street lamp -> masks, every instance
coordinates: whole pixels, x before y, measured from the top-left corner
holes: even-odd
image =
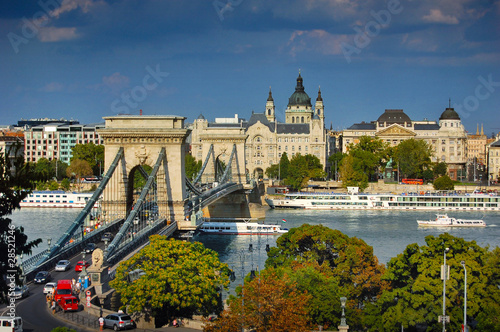
[[[467,328],[467,285],[467,273],[465,263],[465,261],[461,261],[461,265],[463,266],[464,270],[464,316],[463,331],[466,332]]]
[[[340,326],[347,326],[346,322],[345,313],[345,308],[347,300],[347,298],[345,297],[341,297],[340,299],[342,311],[341,320]]]
[[[47,239],[48,249],[50,253],[51,245],[51,240],[53,239],[49,238]]]
[[[446,253],[450,250],[449,248],[445,248],[444,253],[444,265],[442,266],[441,273],[441,277],[443,280],[443,302],[442,315],[441,319],[443,324],[443,328],[442,331],[444,332],[446,331],[445,327],[447,319],[446,314],[445,316],[446,296],[446,281],[449,277],[449,272],[448,268],[446,264]]]
[[[86,254],[85,251],[82,251],[82,255],[83,261],[82,270],[80,274],[78,275],[81,277],[82,281],[84,281],[88,274],[87,275],[86,268],[86,263],[85,258]]]

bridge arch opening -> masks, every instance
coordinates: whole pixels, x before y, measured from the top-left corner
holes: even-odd
[[[254,171],[254,178],[257,179],[263,179],[264,177],[264,172],[262,168],[256,168]]]

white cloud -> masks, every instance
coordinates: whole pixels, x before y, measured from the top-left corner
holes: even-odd
[[[102,79],[103,85],[111,89],[113,93],[117,93],[118,92],[129,85],[130,80],[129,77],[122,75],[118,72],[116,72],[109,76],[104,76]]]
[[[296,56],[297,53],[309,51],[312,52],[319,52],[326,55],[335,55],[342,54],[341,43],[348,42],[348,35],[335,35],[320,29],[316,29],[314,30],[297,30],[293,32],[289,39],[287,46],[289,47],[289,51],[292,56]]]
[[[66,40],[71,40],[79,37],[76,32],[76,28],[73,27],[69,28],[46,27],[39,30],[38,39],[42,42],[56,42]]]
[[[64,86],[61,84],[57,82],[53,82],[46,84],[46,85],[39,89],[39,91],[44,92],[58,92],[63,90]]]
[[[452,24],[457,24],[460,22],[459,21],[456,17],[448,15],[444,15],[441,11],[440,9],[431,9],[429,14],[425,16],[423,16],[423,20],[427,22],[435,23]]]

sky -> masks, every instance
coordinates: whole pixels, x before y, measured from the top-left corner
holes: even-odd
[[[304,81],[305,90],[314,102],[320,86],[325,107],[326,127],[341,130],[359,122],[376,120],[386,109],[402,109],[414,120],[436,120],[450,104],[459,114],[467,131],[475,133],[478,124],[483,124],[486,135],[500,132],[500,0],[162,0],[53,0],[23,1],[7,0],[0,3],[0,69],[1,125],[15,124],[22,118],[55,118],[76,119],[85,124],[103,122],[102,117],[125,114],[164,115],[185,116],[190,123],[202,113],[210,122],[218,117],[250,118],[252,112],[264,112],[270,86],[273,94],[278,120],[283,122],[288,99],[294,91],[299,70]]]

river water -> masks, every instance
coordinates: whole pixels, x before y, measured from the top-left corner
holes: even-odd
[[[468,241],[474,240],[481,246],[488,245],[492,248],[500,245],[500,212],[448,212],[449,216],[467,219],[483,219],[488,227],[468,228],[440,228],[418,227],[416,219],[428,220],[435,217],[435,212],[428,211],[353,210],[349,211],[269,210],[266,215],[265,223],[281,223],[282,227],[289,228],[298,227],[303,224],[322,225],[333,229],[337,229],[349,236],[362,239],[374,249],[374,253],[381,263],[386,263],[405,249],[407,245],[414,243],[424,245],[426,236],[431,234],[435,236],[447,232],[454,236],[463,238]],[[271,235],[254,236],[244,235],[208,235],[202,234],[194,236],[194,240],[204,243],[206,247],[210,248],[218,252],[221,260],[229,265],[236,273],[237,281],[241,279],[242,275],[263,267],[266,259],[266,245],[275,246],[277,236]],[[24,208],[14,212],[11,218],[16,226],[23,226],[29,239],[42,238],[44,242],[34,250],[34,254],[47,248],[46,239],[51,238],[53,244],[64,233],[79,214],[80,209],[56,209]],[[249,252],[249,245],[252,244],[253,251]],[[286,223],[282,223],[282,219],[286,219]]]

